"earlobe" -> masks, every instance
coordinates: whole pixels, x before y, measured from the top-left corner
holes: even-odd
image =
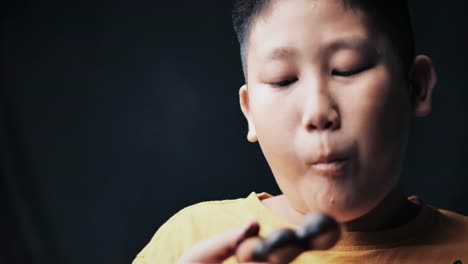
[[[255,127],[251,116],[250,109],[249,97],[247,89],[247,87],[245,84],[240,88],[239,93],[239,97],[240,107],[242,112],[248,123],[248,127],[247,140],[253,143],[257,141],[257,137]]]
[[[428,115],[430,113],[431,109],[432,94],[437,81],[437,76],[432,61],[428,56],[422,55],[418,55],[414,61],[412,70],[410,78],[411,78],[411,95],[414,115],[420,117]]]

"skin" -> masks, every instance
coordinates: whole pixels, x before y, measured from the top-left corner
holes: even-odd
[[[303,215],[309,212],[318,211],[331,215],[341,222],[348,222],[361,217],[375,208],[390,194],[397,195],[396,186],[409,130],[411,114],[426,115],[430,106],[430,93],[433,87],[426,87],[425,97],[420,101],[413,101],[411,94],[417,89],[411,89],[407,82],[398,58],[385,37],[369,27],[363,13],[344,8],[339,1],[321,1],[299,0],[274,2],[264,17],[257,20],[252,29],[248,50],[248,86],[243,86],[240,90],[241,107],[249,125],[248,139],[253,142],[258,141],[278,184],[284,195],[276,198],[273,202],[265,201],[266,205],[291,222],[299,223]],[[418,57],[419,61],[424,60],[430,64],[428,57]],[[311,30],[312,24],[320,26]]]
[[[252,142],[258,141],[275,178],[283,194],[262,201],[276,215],[294,224],[300,224],[307,213],[319,211],[335,218],[349,231],[379,231],[406,223],[416,215],[418,208],[396,189],[412,116],[425,116],[430,112],[432,92],[436,82],[436,76],[431,60],[425,55],[417,56],[409,73],[401,72],[402,66],[396,53],[381,33],[369,27],[364,14],[358,10],[345,9],[339,0],[297,0],[293,1],[274,1],[260,17],[254,21],[249,37],[247,55],[247,84],[241,87],[239,92],[241,109],[248,123],[249,128],[247,139]],[[214,253],[207,248],[191,257],[209,256]],[[223,244],[218,236],[217,245]]]

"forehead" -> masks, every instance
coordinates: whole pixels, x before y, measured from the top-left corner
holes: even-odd
[[[351,48],[367,42],[371,42],[375,39],[375,34],[371,33],[365,15],[359,10],[351,9],[344,6],[342,0],[289,0],[287,1],[273,1],[265,12],[264,12],[254,21],[250,32],[248,49],[249,57],[255,57],[255,60],[263,59],[285,55],[292,50],[300,51],[300,55],[310,57],[321,53],[326,49],[335,48],[339,46]]]

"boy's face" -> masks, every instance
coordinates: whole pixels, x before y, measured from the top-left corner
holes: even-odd
[[[240,92],[243,111],[249,123],[249,138],[253,141],[257,138],[279,186],[294,208],[303,213],[318,210],[331,215],[341,221],[352,220],[368,212],[378,204],[396,184],[409,128],[411,105],[407,85],[403,79],[398,58],[382,35],[372,30],[366,23],[364,14],[357,10],[346,9],[339,0],[298,0],[294,1],[275,1],[252,25],[248,46],[248,90],[244,85]]]

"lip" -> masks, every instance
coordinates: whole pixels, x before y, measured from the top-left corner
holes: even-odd
[[[349,163],[349,159],[342,157],[337,157],[330,155],[326,156],[322,156],[320,157],[315,161],[311,163],[310,164],[311,168],[318,173],[331,176],[335,176],[341,174],[344,170],[345,166]]]
[[[327,170],[338,169],[345,165],[345,162],[346,164],[347,160],[333,160],[335,161],[319,162],[318,162],[311,164],[311,166],[317,169],[323,170]]]

